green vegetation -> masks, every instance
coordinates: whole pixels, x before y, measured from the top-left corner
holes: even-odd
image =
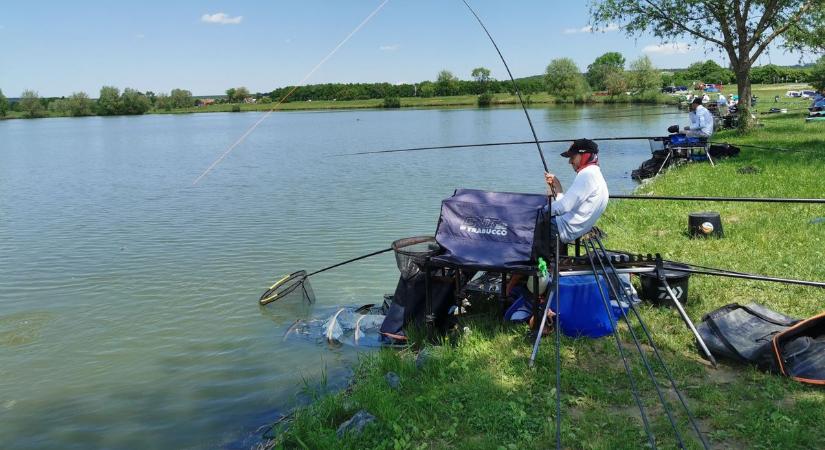
[[[383,108],[400,108],[401,106],[401,102],[399,98],[397,97],[388,97],[383,100]]]
[[[819,58],[819,60],[811,71],[811,83],[813,87],[821,91],[825,91],[825,56]]]
[[[583,102],[589,94],[590,89],[575,62],[569,58],[560,58],[552,61],[547,67],[545,73],[545,81],[548,93],[555,96],[559,100],[565,102]]]
[[[19,108],[23,113],[25,118],[39,118],[45,116],[45,109],[40,99],[39,95],[36,91],[26,90],[21,95]]]
[[[477,105],[480,107],[489,107],[492,102],[493,96],[490,92],[486,92],[478,96]]]
[[[5,117],[8,111],[9,107],[9,105],[6,97],[3,94],[1,89],[0,92],[0,117]]]
[[[608,86],[608,82],[612,77],[614,84],[616,76],[623,73],[625,64],[625,58],[620,52],[608,52],[596,58],[593,63],[589,65],[586,75],[587,80],[590,86],[597,91],[604,90],[610,91]]]
[[[439,346],[421,345],[400,351],[387,349],[364,356],[356,371],[353,385],[345,392],[322,396],[313,404],[297,411],[288,426],[275,429],[273,446],[319,448],[552,448],[555,441],[555,353],[552,338],[543,341],[535,370],[527,367],[530,348],[524,327],[507,325],[482,316],[461,323],[468,330]],[[822,205],[781,205],[722,203],[612,201],[599,225],[608,233],[607,247],[643,253],[662,253],[664,257],[703,265],[792,278],[825,280],[822,262],[825,225],[811,220],[825,216]],[[770,448],[801,449],[825,447],[821,426],[825,411],[825,391],[734,363],[724,363],[714,370],[699,358],[690,332],[672,309],[643,306],[640,310],[680,388],[713,448]],[[725,131],[717,140],[788,148],[792,153],[744,148],[740,156],[715,165],[695,163],[672,169],[638,190],[640,194],[817,197],[825,190],[825,124],[804,123],[801,114],[764,118],[765,126],[744,137]],[[613,338],[562,340],[562,442],[566,448],[643,448],[647,443]],[[823,310],[820,292],[811,288],[694,275],[690,279],[688,312],[694,321],[723,304],[757,302],[790,315],[806,318]],[[691,240],[685,236],[688,212],[712,209],[721,213],[726,235],[725,239]],[[651,383],[639,381],[660,449],[676,445]],[[360,437],[335,438],[336,427],[362,408],[378,418]],[[700,448],[682,410],[676,413],[689,448]],[[383,376],[391,370],[401,377],[400,389],[390,389]],[[416,352],[423,347],[429,356],[422,369],[416,369]],[[637,380],[645,380],[638,356],[630,361]],[[621,327],[625,346],[631,346],[627,328]],[[675,410],[675,396],[666,392]],[[757,168],[753,171],[737,171],[746,167]]]
[[[627,34],[635,36],[650,33],[667,43],[687,38],[700,42],[727,55],[738,87],[739,98],[747,99],[751,97],[751,71],[760,56],[774,40],[782,41],[787,33],[786,45],[805,48],[818,47],[825,39],[815,34],[822,30],[822,22],[825,0],[779,0],[768,2],[718,2],[711,4],[686,0],[599,0],[592,3],[591,11],[592,19],[597,27],[620,24]],[[746,132],[752,125],[749,106],[746,102],[739,105],[739,128]]]

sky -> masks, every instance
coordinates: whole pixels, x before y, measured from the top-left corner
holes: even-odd
[[[4,0],[0,9],[0,88],[7,97],[15,97],[28,88],[44,96],[64,96],[81,90],[96,98],[101,86],[130,87],[141,91],[168,92],[175,88],[188,89],[195,95],[223,94],[230,87],[245,86],[252,92],[267,92],[286,85],[337,82],[417,82],[434,79],[440,70],[448,69],[461,79],[469,79],[473,67],[488,67],[496,79],[507,79],[506,71],[482,29],[460,0],[391,0],[314,72],[311,71],[384,0],[315,0],[223,1],[203,0],[81,1]],[[570,56],[583,71],[600,54],[610,51],[622,52],[628,62],[647,54],[658,68],[686,67],[693,62],[712,58],[727,67],[727,60],[721,53],[685,39],[665,45],[653,36],[626,36],[618,25],[604,31],[590,32],[587,1],[521,0],[513,3],[499,0],[470,0],[502,51],[515,77],[541,74],[552,59]],[[787,65],[800,63],[800,56],[774,48],[758,62]]]

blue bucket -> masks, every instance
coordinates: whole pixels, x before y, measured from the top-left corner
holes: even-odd
[[[604,278],[600,275],[598,285],[594,276],[590,275],[560,277],[559,296],[561,300],[561,305],[559,310],[554,294],[550,301],[552,310],[560,314],[559,318],[561,330],[566,336],[598,338],[613,333],[610,315],[606,310],[599,289],[600,284],[606,296],[609,292],[609,288]],[[622,311],[617,311],[620,315]]]

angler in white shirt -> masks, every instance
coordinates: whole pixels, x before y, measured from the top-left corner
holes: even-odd
[[[689,117],[691,124],[684,128],[685,134],[690,137],[706,138],[706,139],[711,137],[714,131],[714,119],[711,113],[702,104],[701,98],[697,98],[691,103]]]
[[[569,243],[582,236],[593,227],[606,208],[609,197],[608,189],[599,166],[598,153],[598,146],[594,141],[587,139],[579,139],[574,141],[568,150],[560,155],[567,158],[572,168],[577,174],[570,188],[563,194],[561,184],[556,176],[550,173],[545,173],[545,182],[556,191],[557,197],[551,202],[550,211],[552,217],[550,226],[552,235],[554,231],[558,233],[560,241],[564,243]]]

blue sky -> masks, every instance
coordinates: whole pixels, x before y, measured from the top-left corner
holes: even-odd
[[[233,86],[245,86],[255,93],[297,83],[383,0],[220,1],[188,0],[125,2],[93,1],[70,2],[29,0],[4,2],[0,18],[0,87],[6,96],[16,97],[25,89],[37,90],[42,96],[60,96],[83,90],[95,98],[102,84],[164,93],[174,88],[190,89],[195,95],[218,94]],[[444,68],[467,80],[473,67],[487,66],[498,80],[508,77],[488,39],[460,0],[389,0],[385,7],[304,83],[336,82],[415,82],[433,78]],[[475,0],[471,2],[495,38],[516,77],[540,74],[553,58],[572,57],[583,71],[596,57],[608,51],[621,51],[629,61],[647,53],[658,67],[684,67],[697,60],[712,59],[727,64],[719,52],[705,53],[705,46],[686,47],[690,40],[683,40],[678,46],[656,47],[662,43],[650,36],[628,37],[619,30],[589,33],[587,2]],[[775,49],[759,63],[796,64],[800,57]]]

